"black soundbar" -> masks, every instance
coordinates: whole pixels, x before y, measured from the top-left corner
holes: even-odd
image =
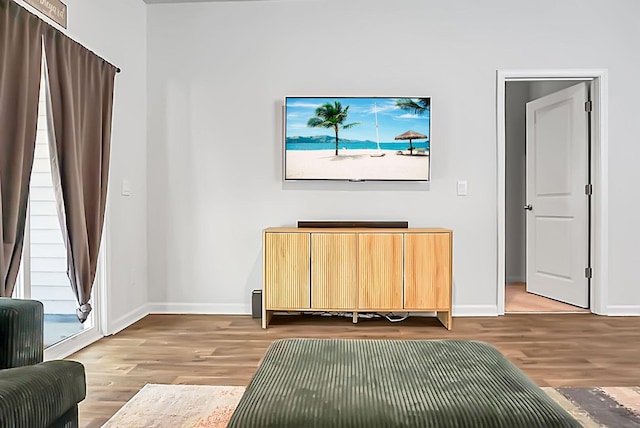
[[[297,226],[299,228],[408,228],[408,221],[298,221]]]

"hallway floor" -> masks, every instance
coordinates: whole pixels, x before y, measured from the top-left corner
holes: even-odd
[[[556,312],[589,313],[590,310],[574,306],[527,292],[525,283],[508,284],[505,288],[505,313],[551,313]]]

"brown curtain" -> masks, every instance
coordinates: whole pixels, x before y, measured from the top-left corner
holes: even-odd
[[[45,34],[45,53],[48,72],[49,100],[51,111],[50,124],[50,147],[54,186],[56,190],[59,216],[67,250],[68,275],[79,304],[77,314],[80,321],[84,323],[91,309],[89,302],[96,273],[106,203],[110,147],[114,82],[116,68],[53,28],[49,28]]]
[[[46,24],[10,0],[0,0],[0,233],[1,237],[0,256],[0,297],[11,297],[14,288],[22,254],[30,178],[35,148],[42,51],[42,33]]]

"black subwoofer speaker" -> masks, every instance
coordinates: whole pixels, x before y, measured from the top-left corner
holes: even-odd
[[[262,312],[262,290],[253,290],[252,293],[252,318],[261,318]]]

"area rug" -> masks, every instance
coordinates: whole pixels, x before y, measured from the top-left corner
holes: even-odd
[[[640,428],[640,387],[610,387],[588,388],[559,388],[555,389],[547,387],[541,388],[585,427],[600,427],[615,428],[619,427],[632,428]]]
[[[114,428],[132,427],[181,428],[225,428],[243,393],[246,388],[235,386],[176,385],[147,384],[118,411],[103,427]]]
[[[225,428],[245,389],[237,386],[174,385],[147,384],[112,417],[103,427],[161,427],[180,428],[185,427],[206,428]],[[543,387],[542,389],[585,427],[590,428],[602,427],[613,428],[623,427],[640,428],[640,387],[565,388],[555,388]]]

